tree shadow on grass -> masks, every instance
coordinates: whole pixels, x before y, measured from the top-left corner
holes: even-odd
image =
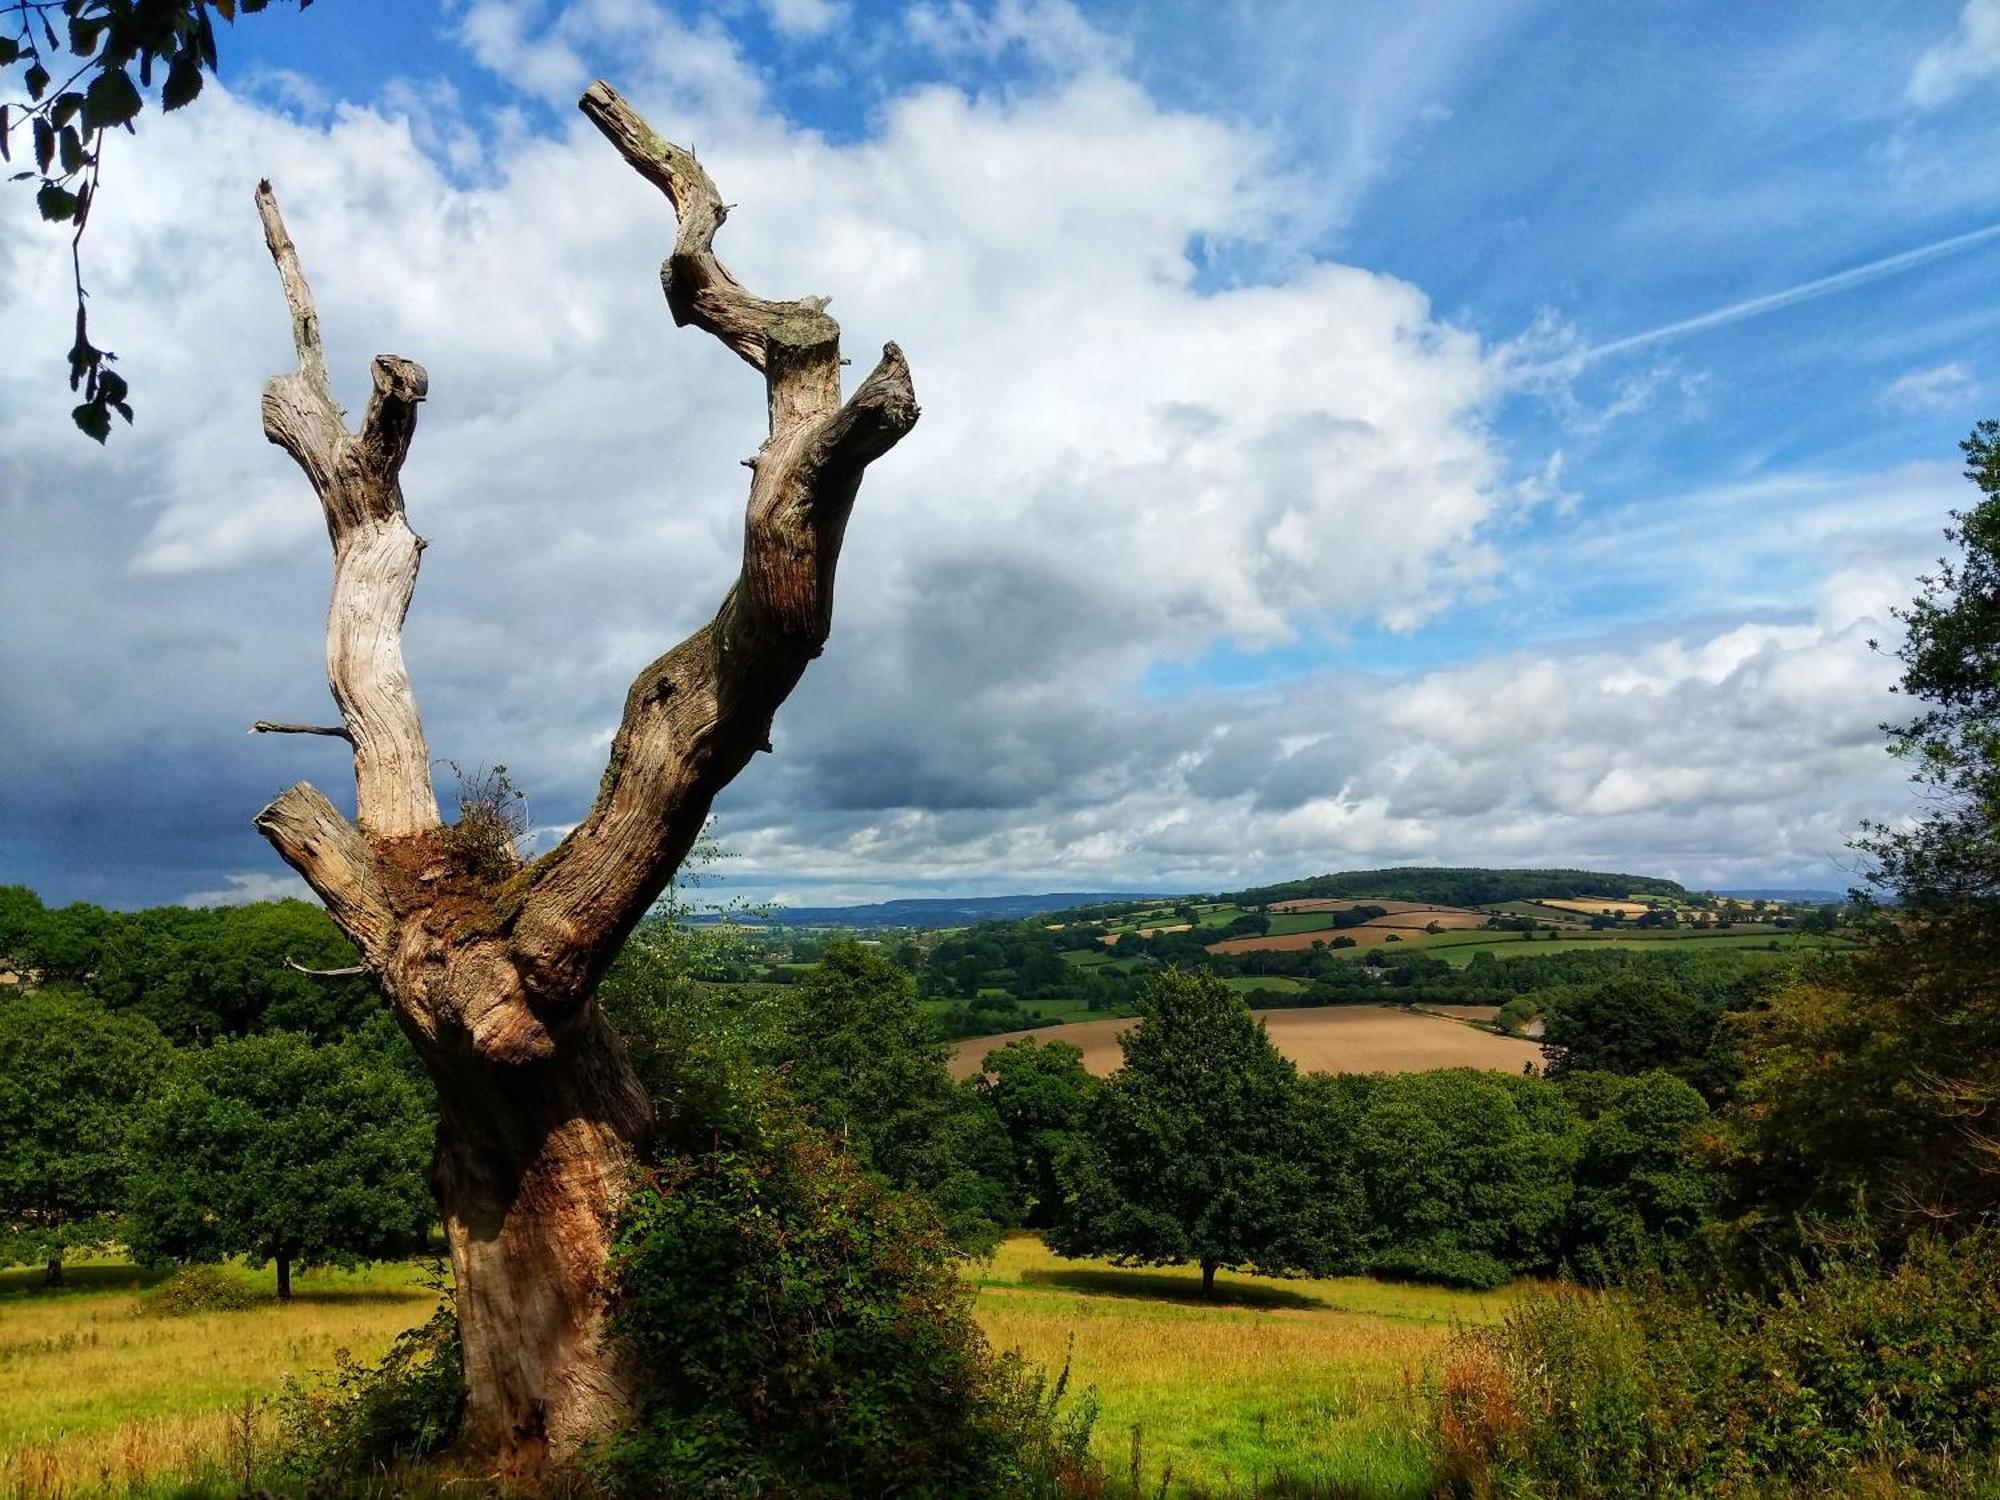
[[[1105,1296],[1179,1303],[1195,1307],[1223,1307],[1296,1310],[1326,1310],[1333,1305],[1318,1297],[1279,1286],[1218,1281],[1212,1298],[1203,1296],[1199,1271],[1098,1269],[1094,1268],[1060,1269],[1028,1268],[1021,1273],[1020,1284],[1025,1287],[1048,1288]]]
[[[61,1296],[74,1293],[97,1293],[116,1290],[137,1290],[151,1287],[170,1273],[172,1266],[148,1270],[127,1264],[72,1264],[65,1267],[61,1285],[51,1286],[45,1282],[45,1270],[41,1266],[0,1269],[0,1299]]]

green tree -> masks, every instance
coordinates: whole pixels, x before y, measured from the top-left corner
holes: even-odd
[[[1297,1075],[1240,999],[1212,974],[1168,971],[1151,979],[1139,993],[1140,1023],[1119,1037],[1125,1061],[1096,1097],[1088,1132],[1057,1163],[1065,1208],[1047,1235],[1052,1248],[1067,1256],[1107,1255],[1122,1264],[1199,1264],[1207,1295],[1218,1267],[1252,1267],[1266,1275],[1301,1269],[1296,1228],[1308,1184],[1292,1139]]]
[[[1563,1091],[1584,1122],[1571,1197],[1563,1226],[1562,1257],[1581,1277],[1600,1282],[1613,1281],[1643,1268],[1676,1269],[1686,1261],[1696,1235],[1709,1216],[1714,1193],[1713,1178],[1701,1157],[1697,1133],[1708,1118],[1707,1104],[1690,1086],[1664,1071],[1627,1078],[1608,1074],[1578,1074],[1564,1080]]]
[[[973,1089],[954,1084],[949,1071],[950,1048],[920,1004],[914,978],[877,952],[851,940],[831,943],[816,968],[785,992],[786,1007],[767,1045],[767,1055],[780,1066],[787,1088],[819,1126],[847,1142],[860,1161],[899,1187],[914,1190],[930,1200],[961,1247],[988,1248],[1019,1213],[1011,1191],[1010,1143],[996,1116]]]
[[[1872,884],[1895,894],[1895,920],[1874,922],[1857,963],[1819,963],[1741,1023],[1746,1064],[1740,1104],[1722,1117],[1721,1150],[1733,1220],[1740,1229],[1786,1246],[1799,1215],[1867,1215],[1892,1247],[1917,1230],[1961,1230],[2000,1211],[2000,994],[1992,979],[1992,956],[2000,942],[2000,628],[2000,422],[1984,421],[1961,446],[1979,501],[1954,515],[1946,536],[1957,552],[1919,580],[1920,593],[1898,617],[1904,627],[1899,690],[1914,706],[1907,720],[1883,726],[1922,794],[1916,817],[1894,825],[1868,824],[1856,842]]]
[[[1545,1021],[1544,1052],[1552,1078],[1572,1072],[1601,1071],[1632,1075],[1663,1068],[1686,1080],[1713,1098],[1726,1091],[1736,1067],[1730,1036],[1719,1027],[1721,1007],[1662,972],[1640,971],[1623,974],[1550,1008]]]
[[[115,1240],[131,1166],[131,1124],[168,1065],[172,1050],[154,1027],[137,1018],[111,1015],[81,994],[52,988],[0,998],[0,1259],[44,1264],[50,1284],[60,1283],[65,1250]]]
[[[278,1297],[289,1298],[293,1265],[344,1264],[405,1251],[418,1244],[434,1212],[427,1179],[433,1121],[425,1099],[405,1074],[345,1044],[317,1045],[297,1033],[272,1032],[183,1053],[171,1079],[143,1114],[134,1132],[138,1166],[131,1190],[132,1250],[142,1261],[211,1259],[236,1253],[260,1264],[276,1262]]]
[[[1498,1268],[1496,1274],[1477,1279],[1503,1280],[1503,1272],[1550,1270],[1555,1265],[1579,1147],[1578,1121],[1559,1089],[1539,1078],[1466,1069],[1379,1076],[1367,1081],[1366,1102],[1354,1122],[1351,1167],[1366,1196],[1366,1267],[1458,1279],[1466,1268]]]
[[[1038,1044],[1033,1038],[1023,1038],[987,1053],[973,1085],[994,1112],[1011,1142],[1015,1190],[1022,1209],[1022,1222],[1033,1228],[1047,1228],[1054,1222],[1062,1202],[1056,1164],[1085,1125],[1099,1083],[1085,1070],[1081,1049],[1057,1039]]]

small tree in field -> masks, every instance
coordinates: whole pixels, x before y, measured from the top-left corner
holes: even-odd
[[[170,1048],[155,1028],[139,1018],[111,1014],[81,995],[44,991],[0,999],[0,1262],[31,1261],[46,1265],[48,1282],[60,1284],[65,1250],[114,1240],[129,1169],[128,1139],[132,1120],[168,1063]]]
[[[131,1186],[132,1248],[141,1260],[204,1259],[241,1254],[257,1264],[276,1262],[278,1297],[289,1300],[293,1266],[343,1264],[405,1251],[419,1243],[433,1210],[426,1180],[431,1131],[424,1103],[410,1079],[352,1046],[315,1046],[303,1036],[281,1032],[227,1042],[184,1055],[174,1077],[136,1127],[141,1166]]]
[[[1139,994],[1140,1025],[1120,1036],[1125,1065],[1106,1081],[1092,1108],[1088,1132],[1057,1164],[1064,1204],[1046,1238],[1060,1255],[1106,1255],[1122,1264],[1199,1264],[1205,1295],[1212,1294],[1216,1269],[1248,1266],[1269,1275],[1305,1268],[1296,1230],[1308,1187],[1292,1141],[1297,1083],[1295,1069],[1270,1043],[1263,1024],[1215,975],[1171,971],[1150,982]]]

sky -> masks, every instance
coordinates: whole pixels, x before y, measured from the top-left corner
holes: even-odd
[[[1204,890],[1382,864],[1576,865],[1669,876],[1698,888],[1849,885],[1857,824],[1908,810],[1906,772],[1884,753],[1897,622],[1966,486],[1956,443],[2000,402],[2000,2],[1817,5],[1005,0],[323,0],[244,19],[221,37],[222,75],[194,106],[111,142],[85,251],[94,335],[119,353],[138,414],[101,452],[68,424],[68,238],[37,223],[27,191],[0,194],[0,876],[60,901],[221,903],[303,892],[249,821],[285,785],[306,778],[351,807],[351,776],[338,740],[246,735],[255,718],[325,722],[326,536],[310,489],[258,425],[262,382],[295,362],[250,194],[271,177],[317,293],[336,388],[358,412],[376,352],[418,359],[431,381],[404,481],[412,525],[429,541],[406,646],[447,805],[455,770],[505,763],[550,843],[588,806],[631,676],[711,613],[737,566],[747,457],[763,437],[759,381],[718,343],[672,324],[657,289],[672,213],[575,112],[589,79],[608,77],[666,134],[697,149],[734,209],[717,251],[762,296],[829,295],[858,370],[888,338],[908,351],[924,418],[867,476],[842,557],[833,639],[715,815],[731,892],[803,904],[1051,889]]]

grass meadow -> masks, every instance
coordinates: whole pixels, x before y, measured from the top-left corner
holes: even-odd
[[[1426,1368],[1461,1327],[1498,1321],[1509,1294],[1481,1294],[1384,1283],[1365,1278],[1281,1280],[1218,1273],[1216,1300],[1204,1303],[1193,1268],[1142,1270],[1057,1258],[1031,1236],[1013,1236],[978,1274],[978,1318],[997,1347],[1017,1349],[1052,1370],[1070,1364],[1072,1389],[1094,1389],[1101,1406],[1094,1440],[1122,1495],[1137,1463],[1137,1494],[1251,1495],[1267,1490],[1276,1475],[1311,1486],[1311,1492],[1391,1500],[1431,1493]]]
[[[1101,1407],[1095,1441],[1122,1494],[1137,1462],[1141,1495],[1254,1494],[1278,1474],[1343,1493],[1388,1499],[1427,1493],[1424,1370],[1458,1327],[1496,1320],[1507,1298],[1350,1279],[1284,1281],[1220,1273],[1214,1302],[1203,1302],[1194,1269],[1137,1270],[1056,1258],[1031,1236],[1012,1236],[991,1260],[973,1266],[976,1314],[997,1347],[1016,1348],[1053,1371],[1070,1362],[1072,1391],[1094,1389]],[[272,1398],[286,1377],[330,1369],[337,1348],[371,1360],[434,1305],[422,1265],[400,1263],[299,1276],[292,1305],[167,1319],[143,1313],[147,1277],[127,1265],[101,1262],[74,1266],[67,1290],[44,1291],[37,1271],[0,1272],[0,1500],[54,1500],[58,1496],[173,1493],[176,1480],[201,1475],[210,1487],[272,1451],[276,1433]],[[269,1291],[271,1274],[233,1269],[247,1283]]]
[[[373,1360],[403,1330],[424,1320],[436,1304],[422,1264],[396,1262],[346,1272],[326,1269],[295,1275],[292,1305],[276,1303],[272,1272],[230,1267],[230,1273],[273,1299],[256,1309],[170,1318],[145,1315],[144,1289],[154,1278],[122,1262],[72,1263],[63,1290],[45,1289],[40,1269],[0,1271],[0,1500],[45,1500],[56,1495],[119,1494],[202,1473],[241,1471],[243,1457],[268,1450],[275,1423],[269,1401],[287,1376],[331,1368],[337,1348]]]

